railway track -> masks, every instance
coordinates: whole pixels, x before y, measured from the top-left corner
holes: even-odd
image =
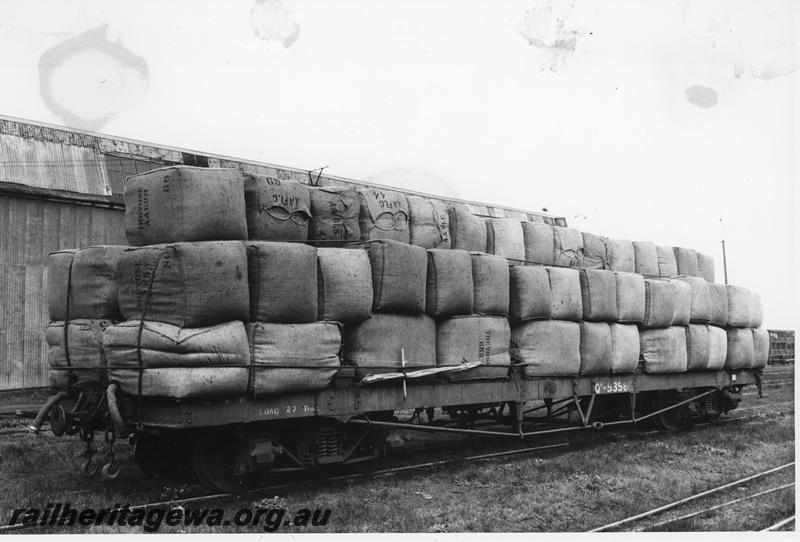
[[[537,453],[546,453],[553,450],[569,448],[580,445],[598,445],[626,438],[633,434],[639,436],[655,435],[664,432],[655,430],[633,433],[623,430],[608,431],[602,438],[594,438],[589,441],[585,439],[577,441],[561,442],[482,454],[462,456],[441,460],[420,462],[366,472],[361,472],[352,474],[315,476],[308,479],[272,485],[237,494],[218,493],[173,499],[160,502],[139,504],[127,507],[131,510],[146,508],[168,508],[225,499],[239,499],[245,496],[254,497],[272,494],[276,491],[302,487],[320,483],[328,483],[387,477],[408,472],[414,472],[424,469],[433,469],[452,465],[525,455]],[[430,446],[399,448],[404,459],[412,458],[418,454],[457,447],[460,443],[449,442]],[[717,424],[743,422],[759,419],[762,415],[731,417],[711,423],[698,423],[694,427]],[[37,526],[11,525],[0,527],[0,533],[29,528],[41,528]],[[470,442],[477,445],[481,444],[484,438],[473,438]],[[762,410],[776,405],[764,405],[750,409]]]
[[[655,523],[646,523],[650,518],[668,511],[677,510],[686,505],[718,494],[732,488],[737,487],[757,479],[777,473],[795,465],[794,461],[735,481],[698,493],[659,507],[589,530],[588,532],[629,531],[639,532],[662,528],[670,524],[704,515],[745,501],[779,491],[784,491],[795,486],[794,482],[788,484],[776,485],[766,490],[758,491],[747,496],[704,508],[698,511],[682,515]],[[766,528],[766,530],[772,530],[783,526],[782,522]]]

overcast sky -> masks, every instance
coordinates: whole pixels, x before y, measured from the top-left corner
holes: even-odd
[[[0,0],[0,114],[173,146],[304,169],[327,166],[326,173],[437,194],[560,214],[577,229],[611,237],[693,248],[715,257],[718,283],[723,281],[722,238],[726,241],[729,282],[759,291],[764,301],[764,328],[796,329],[795,230],[797,164],[798,2],[664,0],[660,1],[535,1],[224,0],[141,1]]]

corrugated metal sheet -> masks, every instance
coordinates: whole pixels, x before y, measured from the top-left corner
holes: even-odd
[[[47,254],[55,250],[103,244],[125,245],[124,214],[121,210],[5,196],[0,198],[0,292],[0,390],[48,386],[47,348],[44,334],[48,321],[46,298],[47,281],[46,264]]]
[[[77,147],[60,143],[0,134],[0,181],[22,184],[29,186],[70,191],[89,194],[104,195],[110,194],[103,154],[97,150],[84,147]]]

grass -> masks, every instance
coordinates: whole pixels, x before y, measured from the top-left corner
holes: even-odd
[[[572,532],[583,531],[793,460],[794,456],[794,414],[762,416],[755,421],[729,423],[653,435],[635,431],[580,435],[577,446],[529,455],[451,465],[391,476],[334,482],[315,482],[269,493],[249,494],[185,507],[222,508],[229,519],[239,508],[285,508],[291,513],[304,508],[333,510],[325,527],[281,527],[279,532]],[[119,462],[125,467],[116,481],[83,480],[74,469],[82,457],[82,443],[76,438],[22,435],[0,439],[0,479],[4,480],[4,490],[0,496],[0,523],[7,523],[14,508],[33,507],[43,509],[48,502],[70,502],[73,508],[107,508],[116,504],[154,502],[203,494],[201,487],[189,485],[167,485],[144,478],[134,466],[128,446],[117,444]],[[794,491],[788,490],[749,501],[743,506],[667,526],[664,530],[688,530],[735,531],[766,527],[793,513]],[[766,399],[746,396],[741,407],[791,401],[795,391],[793,386],[766,391]],[[234,527],[163,527],[158,532],[265,532],[262,526]],[[139,528],[102,526],[89,528],[50,529],[54,532],[126,533],[143,531]],[[469,441],[457,446],[458,451],[479,454],[494,448],[511,449],[514,445]],[[794,470],[788,470],[749,485],[754,491],[779,481],[794,481]],[[446,449],[429,453],[428,461],[453,458],[454,453]],[[720,497],[718,502],[742,496],[741,491],[733,490]],[[541,443],[557,442],[556,436]]]

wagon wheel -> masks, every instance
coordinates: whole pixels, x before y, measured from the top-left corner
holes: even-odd
[[[683,421],[679,411],[681,407],[668,410],[654,416],[654,421],[657,428],[666,431],[674,431],[682,425]],[[661,410],[677,403],[677,400],[672,396],[668,394],[658,394],[654,400],[654,411]]]
[[[226,493],[239,493],[257,487],[259,480],[256,474],[248,473],[239,475],[235,473],[243,458],[249,460],[249,451],[246,441],[233,435],[228,434],[224,435],[217,434],[215,435],[205,435],[197,439],[194,455],[194,463],[195,471],[201,483],[209,489]]]
[[[154,435],[143,433],[138,435],[134,447],[134,459],[139,469],[148,477],[159,479],[177,479],[192,482],[196,482],[196,476],[192,467],[193,451],[193,443],[192,438],[184,435]]]

